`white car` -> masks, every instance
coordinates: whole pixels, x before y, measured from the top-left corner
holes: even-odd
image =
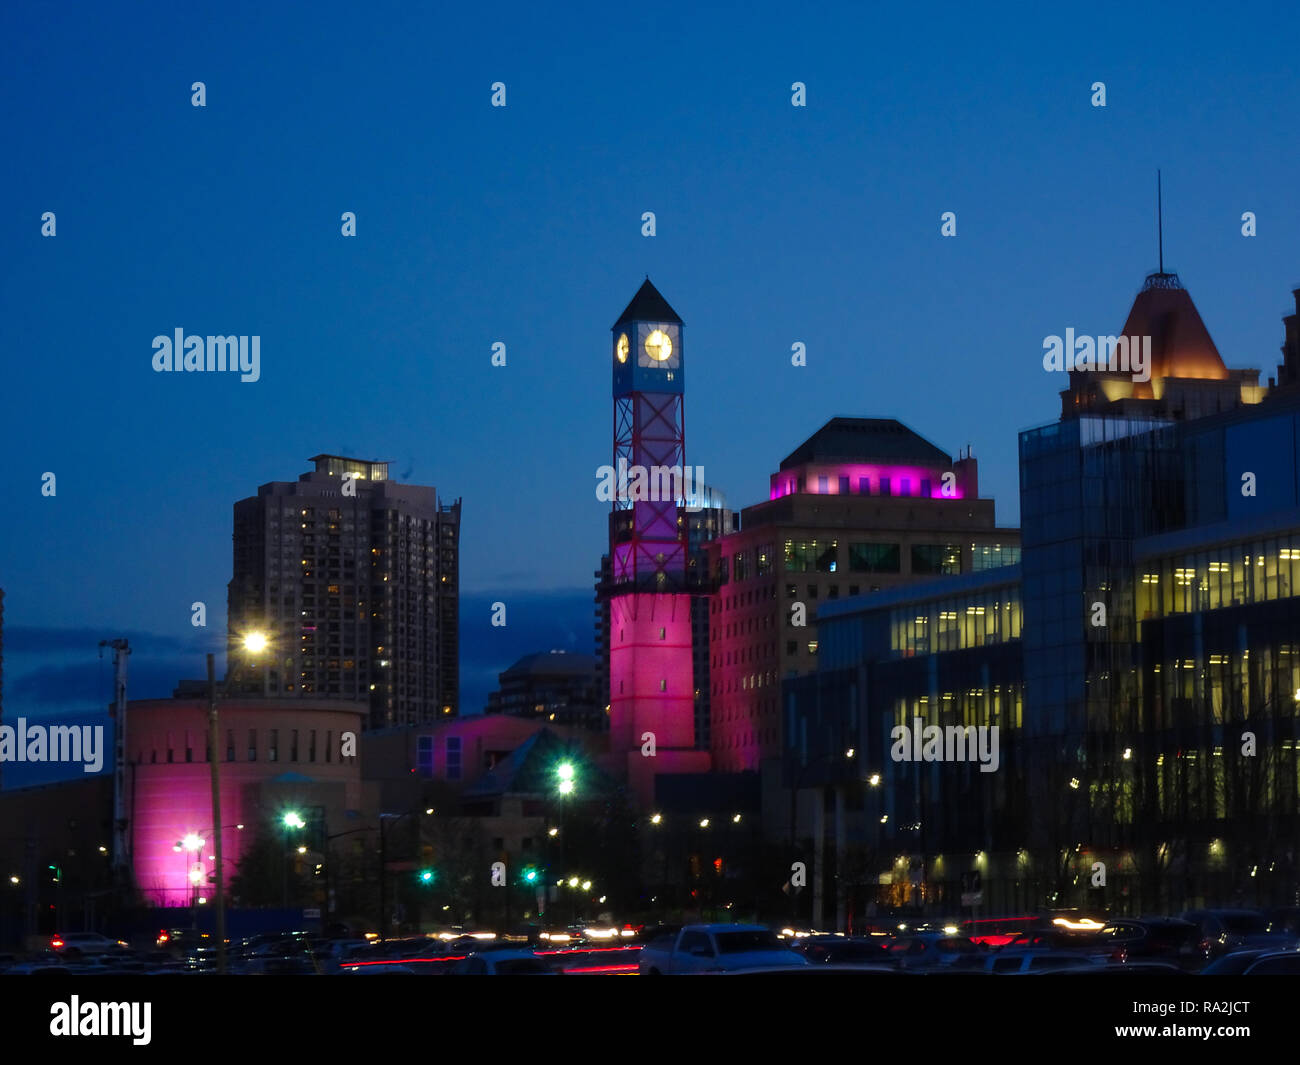
[[[809,965],[806,958],[784,946],[770,929],[757,925],[701,924],[685,926],[675,933],[656,938],[642,947],[638,963],[640,975],[723,973],[743,969],[775,966],[788,967]]]
[[[1020,975],[1073,969],[1087,969],[1105,965],[1105,958],[1045,949],[1027,949],[999,952],[991,955],[985,963],[983,972],[1002,975]]]
[[[497,950],[468,955],[449,969],[448,975],[560,975],[559,971],[555,964],[529,951]]]
[[[121,953],[128,949],[128,944],[123,941],[115,940],[96,933],[71,933],[52,937],[50,947],[58,953],[67,957],[77,957]]]

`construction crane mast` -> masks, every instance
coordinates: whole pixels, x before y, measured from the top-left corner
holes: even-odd
[[[115,721],[114,736],[114,792],[112,867],[116,883],[122,886],[128,882],[130,868],[126,810],[125,805],[125,748],[127,665],[130,649],[126,638],[100,641],[100,657],[108,646],[113,650],[114,674],[114,700],[112,712]]]

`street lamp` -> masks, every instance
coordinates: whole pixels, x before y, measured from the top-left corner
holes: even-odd
[[[196,833],[190,831],[172,847],[175,852],[185,854],[185,866],[186,878],[190,884],[190,901],[192,925],[196,927],[196,916],[194,911],[199,883],[203,878],[203,874],[201,862],[195,867],[195,854],[202,849],[206,841]]]
[[[220,798],[219,745],[220,741],[219,720],[216,691],[214,655],[209,652],[206,657],[208,692],[208,714],[209,734],[208,739],[213,833],[215,853],[214,890],[217,911],[215,920],[218,952],[218,973],[224,974],[226,970],[226,929],[223,833]],[[250,656],[255,656],[267,650],[269,641],[265,633],[254,631],[245,634],[242,641],[243,650]],[[234,672],[236,679],[239,672],[238,663]]]
[[[287,845],[289,832],[306,829],[306,821],[298,811],[290,809],[281,815],[281,824],[285,830]],[[288,848],[286,845],[283,865],[282,888],[282,905],[286,910],[289,905],[288,876],[289,857]],[[305,847],[300,847],[298,853],[305,853]]]

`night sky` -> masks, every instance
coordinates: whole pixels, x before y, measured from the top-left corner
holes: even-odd
[[[778,462],[831,416],[896,417],[950,453],[971,443],[1002,525],[1018,522],[1016,432],[1056,418],[1065,378],[1040,367],[1045,335],[1117,333],[1145,274],[1156,267],[1155,168],[1164,169],[1165,268],[1180,272],[1227,364],[1274,371],[1297,264],[1295,11],[1245,3],[1208,15],[1204,6],[1096,4],[1081,14],[1042,9],[997,17],[967,5],[930,5],[913,12],[845,4],[829,15],[798,5],[568,5],[560,15],[522,4],[416,6],[321,3],[286,13],[281,5],[130,5],[111,12],[10,2],[0,16],[0,338],[3,342],[0,586],[5,589],[4,717],[91,713],[111,698],[111,664],[96,657],[99,639],[125,635],[133,642],[131,698],[167,696],[179,678],[201,676],[204,650],[223,650],[232,504],[271,480],[294,480],[320,451],[390,461],[391,476],[462,498],[462,711],[477,712],[501,669],[533,649],[592,650],[592,583],[607,533],[594,475],[611,457],[610,327],[647,274],[685,321],[687,459],[738,508],[762,500]],[[152,372],[152,338],[175,331],[261,336],[261,378]],[[487,624],[494,599],[513,607],[505,630]],[[207,602],[208,629],[190,626],[193,601]],[[942,212],[957,213],[957,237],[940,237]],[[1257,213],[1258,236],[1241,236],[1242,212]],[[356,212],[357,236],[340,235],[342,212]],[[44,211],[56,212],[57,237],[40,236]],[[192,82],[206,83],[206,108],[191,107]],[[1105,81],[1107,107],[1091,106],[1093,81]],[[791,367],[792,343],[806,344],[808,366]],[[657,235],[642,237],[642,212],[656,212]],[[807,107],[791,106],[793,82],[805,82]],[[57,497],[41,496],[44,472],[57,474]],[[490,106],[495,81],[506,83],[506,108]],[[507,366],[490,365],[495,341],[507,344]]]

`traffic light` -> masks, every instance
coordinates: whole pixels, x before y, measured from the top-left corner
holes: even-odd
[[[418,877],[421,884],[426,885],[432,884],[435,878],[435,871],[431,868],[425,868],[419,869]]]
[[[522,879],[525,884],[532,885],[538,884],[539,876],[539,872],[535,866],[529,865],[523,868],[522,873]]]

